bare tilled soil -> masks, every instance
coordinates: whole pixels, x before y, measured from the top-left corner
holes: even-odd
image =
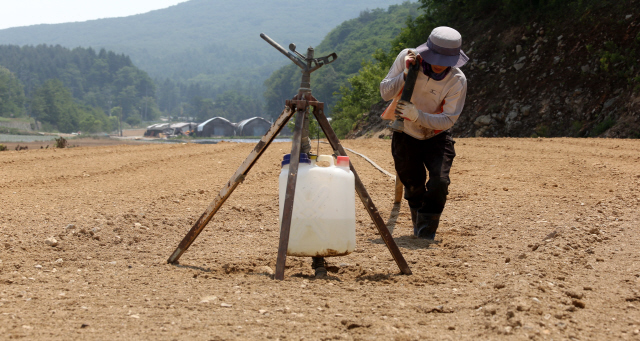
[[[328,259],[334,268],[326,279],[314,279],[310,259],[288,257],[285,281],[273,281],[278,241],[278,179],[280,159],[292,147],[288,143],[273,144],[176,266],[165,261],[254,146],[250,144],[222,143],[215,145],[128,145],[0,152],[0,339],[66,340],[71,339],[252,340],[471,339],[597,340],[618,339],[640,340],[640,238],[638,234],[640,193],[640,140],[577,139],[458,139],[448,202],[435,245],[413,238],[408,207],[403,202],[393,235],[412,270],[412,276],[402,276],[360,202],[357,206],[357,251],[348,256]],[[386,222],[393,208],[394,181],[354,154],[352,161]],[[387,170],[393,171],[389,140],[345,140],[343,145],[365,155]],[[320,144],[322,154],[331,154],[328,145]]]

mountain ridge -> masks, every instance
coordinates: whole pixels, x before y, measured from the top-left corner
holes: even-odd
[[[344,21],[356,17],[362,10],[389,6],[403,1],[396,0],[357,0],[346,3],[336,0],[326,0],[320,7],[297,1],[287,0],[274,0],[267,4],[258,0],[247,0],[243,3],[205,0],[192,0],[166,8],[126,17],[101,19],[61,24],[45,24],[11,28],[0,30],[0,44],[27,45],[47,44],[68,47],[91,47],[97,50],[101,48],[129,55],[136,66],[146,71],[154,78],[169,78],[187,80],[200,74],[196,69],[186,72],[184,67],[192,63],[200,65],[212,62],[202,56],[210,55],[208,51],[227,50],[230,57],[219,61],[227,64],[231,69],[240,67],[245,61],[237,56],[259,55],[251,61],[255,69],[265,66],[272,71],[287,62],[282,57],[270,51],[271,47],[260,39],[259,34],[264,32],[285,46],[293,42],[305,47],[318,45],[329,31]],[[189,59],[193,55],[202,59],[197,60]],[[210,74],[220,75],[219,70]],[[297,15],[305,20],[296,20]],[[285,13],[291,13],[291,20]]]

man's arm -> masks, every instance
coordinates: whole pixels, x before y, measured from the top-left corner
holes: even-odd
[[[416,122],[420,125],[435,130],[446,130],[450,128],[454,125],[462,111],[465,103],[467,87],[466,79],[459,81],[454,87],[450,89],[444,100],[442,113],[438,114],[425,113],[420,111],[419,112]]]
[[[386,77],[381,81],[380,85],[380,89],[381,97],[386,101],[393,99],[397,95],[404,84],[405,57],[408,53],[410,49],[405,49],[399,53],[395,61],[391,67]]]

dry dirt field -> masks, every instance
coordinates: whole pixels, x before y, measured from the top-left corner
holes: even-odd
[[[81,339],[88,340],[465,340],[640,340],[640,210],[640,141],[600,139],[457,139],[449,199],[435,246],[413,238],[408,208],[403,202],[393,236],[415,274],[401,275],[361,204],[357,203],[357,249],[351,256],[328,259],[338,269],[325,279],[314,279],[310,259],[288,257],[285,281],[275,281],[269,274],[275,267],[278,239],[278,212],[277,182],[281,157],[292,147],[289,143],[274,143],[180,261],[181,265],[170,265],[165,262],[191,226],[253,148],[252,144],[220,143],[216,145],[126,145],[0,152],[0,339],[59,340]],[[392,210],[394,182],[357,155],[351,159],[386,222]],[[367,156],[387,170],[393,171],[389,140],[344,140],[343,145]],[[328,145],[321,145],[321,154],[330,154]]]

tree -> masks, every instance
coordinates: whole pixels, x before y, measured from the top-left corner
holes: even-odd
[[[112,127],[109,118],[102,109],[88,106],[82,106],[81,109],[81,117],[79,125],[79,130],[85,133],[94,133],[103,131],[104,132],[111,131]]]
[[[358,74],[349,79],[349,86],[341,86],[340,91],[341,97],[336,104],[331,124],[336,133],[339,137],[343,137],[351,130],[358,119],[361,118],[362,114],[369,111],[370,107],[381,99],[379,88],[380,80],[386,76],[387,69],[381,62],[376,63],[368,62],[363,64],[362,68]]]
[[[111,111],[111,116],[117,118],[117,121],[113,120],[117,123],[116,128],[118,131],[118,135],[122,136],[122,129],[121,125],[123,113],[122,107],[118,106],[117,107],[113,107]]]
[[[138,95],[136,91],[135,86],[131,85],[121,90],[116,97],[116,103],[118,103],[122,110],[123,118],[125,119],[133,115],[137,114],[136,103],[137,105]]]
[[[1,66],[0,67],[0,117],[18,117],[23,115],[24,111],[24,105],[25,99],[23,87],[19,80],[7,69]]]
[[[191,106],[193,111],[193,115],[197,121],[204,121],[210,118],[214,117],[215,104],[212,99],[207,98],[203,98],[198,96],[193,98],[192,104]]]
[[[58,128],[61,132],[65,132],[69,133],[77,130],[78,124],[78,113],[70,91],[64,87],[61,81],[57,80],[49,80],[41,87],[35,90],[35,93],[31,101],[31,107],[32,115],[38,120]]]
[[[161,114],[158,108],[158,105],[153,97],[148,96],[142,98],[139,104],[140,108],[141,117],[143,121],[151,121],[157,119]]]
[[[38,105],[38,114],[51,120],[46,121],[50,128],[64,126],[68,129],[78,129],[81,125],[92,129],[110,129],[110,124],[100,119],[102,123],[98,125],[92,120],[82,120],[83,112],[95,118],[99,112],[109,112],[112,105],[122,106],[125,117],[139,115],[147,121],[160,116],[155,101],[155,86],[147,74],[134,66],[128,57],[103,50],[98,55],[92,48],[77,48],[70,50],[60,46],[24,46],[0,45],[0,64],[13,72],[15,76],[24,86],[20,86],[30,102]],[[61,92],[54,96],[52,92],[55,92],[65,87],[71,93],[75,106],[71,107],[81,111],[74,114],[71,110],[61,117],[55,109],[56,105],[49,101],[48,106],[42,101],[46,98],[60,98]],[[3,106],[13,105],[11,110],[5,108],[1,110],[0,115],[17,115],[15,105],[22,106],[19,96],[13,91],[1,91],[4,96],[11,94],[12,101],[1,100]],[[15,83],[6,81],[1,82],[0,88]],[[54,85],[48,82],[54,78],[62,83]],[[2,72],[2,79],[6,78],[6,72]],[[64,118],[64,125],[57,121]],[[35,100],[37,94],[41,99]],[[86,122],[80,125],[79,121]],[[17,87],[11,85],[12,89]],[[36,94],[36,90],[41,92]]]

